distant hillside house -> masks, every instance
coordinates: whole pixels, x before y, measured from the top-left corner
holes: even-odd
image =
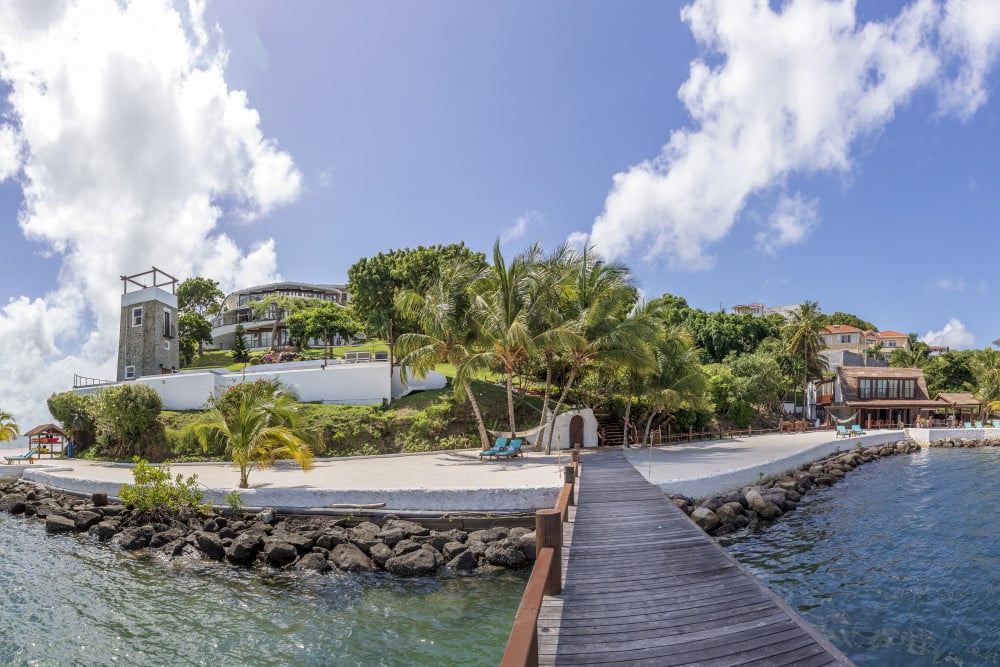
[[[770,306],[757,302],[746,304],[740,304],[732,306],[731,310],[736,314],[748,314],[760,317],[776,313],[781,315],[787,319],[791,318],[793,312],[798,309],[798,305]]]
[[[938,345],[929,345],[929,354],[928,356],[932,358],[944,354],[948,353],[950,350],[950,346]]]
[[[910,338],[907,334],[889,330],[880,332],[878,334],[879,347],[881,348],[884,355],[891,355],[895,350],[900,349],[911,350]]]
[[[253,305],[272,296],[282,296],[320,299],[346,306],[349,301],[349,294],[345,285],[325,284],[312,284],[293,282],[279,282],[240,290],[229,294],[223,302],[222,313],[212,321],[213,344],[217,349],[226,350],[231,349],[237,324],[243,324],[248,348],[252,350],[271,348],[275,322],[279,314],[273,305],[265,312],[258,315]],[[282,323],[277,328],[277,346],[289,344],[288,332]],[[287,314],[280,314],[282,319]],[[338,344],[345,341],[334,341]]]
[[[830,350],[847,350],[857,354],[861,354],[865,348],[865,332],[858,328],[852,326],[840,324],[832,324],[824,327],[821,331],[820,335],[826,348]]]

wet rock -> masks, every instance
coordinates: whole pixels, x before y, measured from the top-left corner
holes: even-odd
[[[236,537],[226,551],[226,556],[229,561],[241,565],[247,565],[253,562],[263,546],[264,541],[260,533],[256,532],[248,531],[240,534]]]
[[[532,532],[532,530],[528,528],[524,527],[515,527],[510,529],[508,534],[508,538],[512,539],[516,539],[528,533]]]
[[[20,493],[11,493],[4,496],[0,501],[0,510],[16,515],[25,513],[26,503],[26,497]]]
[[[182,530],[175,528],[171,528],[165,531],[155,533],[151,538],[149,544],[149,548],[158,548],[176,540],[182,539],[185,535]]]
[[[537,552],[536,543],[536,533],[533,531],[518,537],[516,541],[518,547],[526,557],[528,561],[533,563],[536,559]]]
[[[316,553],[310,553],[305,555],[296,563],[294,567],[299,570],[314,571],[322,573],[330,570],[331,566],[327,559],[322,554]]]
[[[467,537],[467,541],[474,541],[486,544],[507,538],[508,533],[507,529],[500,527],[470,532]]]
[[[465,571],[474,570],[478,565],[478,559],[470,552],[466,548],[466,550],[458,554],[450,560],[448,562],[446,567],[453,570]]]
[[[526,556],[518,546],[516,541],[509,538],[489,543],[486,548],[484,556],[487,562],[491,564],[503,566],[512,569],[519,569],[528,565],[528,560]]]
[[[74,532],[78,530],[75,521],[69,518],[60,515],[52,514],[47,517],[45,523],[45,532],[54,534],[61,533]]]
[[[195,534],[197,547],[208,557],[215,560],[222,560],[225,556],[225,548],[217,534],[206,531],[201,531]]]
[[[400,529],[404,532],[403,538],[410,538],[416,536],[426,536],[430,534],[429,529],[416,522],[398,519],[389,519],[383,524],[383,529]]]
[[[720,525],[721,521],[718,515],[706,507],[702,506],[694,509],[690,516],[695,523],[706,532],[711,533]]]
[[[82,531],[86,531],[92,526],[100,522],[104,518],[100,514],[93,512],[84,510],[77,513],[75,517],[75,523],[78,530]]]
[[[348,571],[370,571],[374,569],[373,563],[356,545],[349,543],[347,544],[337,545],[330,554],[329,559],[339,570]]]
[[[415,541],[407,539],[399,542],[393,547],[393,556],[399,556],[420,549],[421,545]]]
[[[404,530],[399,527],[393,528],[384,528],[375,536],[387,546],[392,547],[405,538],[406,534]]]
[[[370,548],[370,555],[372,559],[378,566],[383,567],[388,559],[394,556],[392,548],[386,544],[382,543],[377,543]]]
[[[448,542],[442,550],[442,554],[446,559],[451,560],[468,550],[468,546],[460,542]]]
[[[269,564],[277,566],[283,566],[292,563],[296,558],[298,552],[294,546],[279,539],[269,539],[264,542],[263,551],[265,561]]]
[[[316,545],[329,550],[341,544],[345,544],[349,542],[347,531],[342,528],[334,527],[316,539]]]
[[[146,525],[127,528],[118,534],[118,540],[121,547],[126,550],[135,550],[148,547],[150,540],[153,536],[154,532],[151,526]]]
[[[111,539],[116,533],[119,525],[115,522],[110,520],[104,520],[93,526],[89,529],[88,533],[95,536],[102,541]]]
[[[433,554],[428,550],[418,548],[418,549],[386,560],[385,569],[391,573],[401,576],[418,576],[433,573],[438,568],[438,563]]]

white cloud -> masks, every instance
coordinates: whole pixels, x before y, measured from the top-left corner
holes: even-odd
[[[961,277],[943,277],[934,281],[931,286],[934,291],[950,291],[957,292],[964,291],[966,287],[965,280]]]
[[[14,127],[6,124],[0,126],[0,183],[18,172],[21,163],[20,154],[22,148],[20,139]]]
[[[529,225],[541,222],[544,218],[541,212],[534,210],[529,210],[517,218],[514,224],[503,231],[500,236],[501,243],[506,243],[523,237],[526,233]]]
[[[202,21],[203,2],[194,1],[178,10],[164,0],[123,3],[107,0],[42,4],[28,1],[0,5],[0,78],[9,85],[6,116],[15,124],[23,149],[20,154],[23,202],[18,221],[25,235],[61,257],[58,288],[39,299],[17,298],[0,309],[0,349],[19,351],[0,357],[0,405],[28,422],[47,418],[44,396],[70,387],[73,372],[99,377],[113,376],[118,333],[120,275],[141,272],[154,265],[180,277],[204,274],[220,281],[224,290],[276,278],[274,242],[269,240],[245,252],[216,227],[225,210],[252,218],[298,198],[302,179],[291,157],[261,133],[258,115],[242,91],[230,90],[224,78],[225,51]],[[0,161],[6,155],[0,138]]]
[[[589,242],[590,236],[587,232],[576,231],[569,234],[566,239],[567,245],[579,251],[585,250]]]
[[[954,79],[944,81],[940,97],[942,111],[955,113],[964,119],[970,117],[988,98],[985,79],[1000,51],[1000,14],[996,0],[949,0],[945,6],[940,32],[945,57],[957,61],[957,74]]]
[[[769,219],[767,229],[757,234],[755,240],[758,249],[767,254],[773,255],[782,248],[802,242],[808,233],[818,222],[817,202],[813,200],[806,200],[799,193],[793,197],[781,196],[777,205]]]
[[[883,127],[918,89],[934,87],[944,99],[966,100],[967,104],[943,103],[943,107],[963,114],[981,104],[977,97],[984,76],[995,59],[1000,26],[995,26],[995,0],[947,3],[946,9],[932,0],[915,0],[896,16],[881,22],[857,23],[854,1],[788,0],[776,12],[768,2],[733,2],[726,0],[696,0],[680,11],[697,41],[708,53],[707,58],[721,57],[718,65],[696,58],[678,95],[691,116],[693,127],[674,130],[659,155],[615,175],[602,213],[594,221],[592,239],[604,256],[619,257],[640,246],[646,258],[665,257],[672,268],[709,268],[714,261],[705,248],[727,236],[751,194],[776,186],[790,174],[850,170],[852,144]],[[991,19],[972,31],[973,16],[989,7],[993,7]],[[946,64],[959,72],[956,86],[949,83]]]
[[[963,349],[973,347],[975,343],[975,337],[971,332],[967,331],[964,324],[956,318],[951,318],[940,331],[929,331],[919,339],[929,345],[942,345],[951,347],[953,349]]]

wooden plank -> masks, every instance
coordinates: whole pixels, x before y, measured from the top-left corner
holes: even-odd
[[[745,665],[851,664],[849,660],[685,516],[675,505],[636,471],[617,450],[589,456],[575,486],[576,505],[570,508],[570,519],[564,526],[563,554],[564,584],[562,595],[545,597],[537,619],[539,664],[646,664],[662,666],[694,664]]]

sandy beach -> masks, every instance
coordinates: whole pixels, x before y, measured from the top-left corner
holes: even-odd
[[[270,469],[254,470],[250,476],[250,489],[240,490],[245,505],[290,508],[314,508],[354,505],[380,505],[388,511],[492,512],[523,511],[552,506],[561,484],[561,468],[568,463],[568,456],[532,454],[510,461],[480,461],[476,450],[461,450],[445,452],[317,460],[309,473],[286,461]],[[761,474],[779,473],[839,450],[854,448],[859,440],[866,445],[898,440],[904,435],[899,431],[875,431],[862,438],[838,439],[830,432],[761,435],[747,438],[681,443],[651,449],[626,449],[626,457],[642,474],[666,491],[698,497],[727,491],[757,482]],[[103,492],[113,495],[132,478],[129,465],[69,459],[41,459],[32,465],[0,465],[0,475],[23,473],[24,478],[62,490],[79,493]],[[238,482],[238,470],[229,463],[190,463],[172,465],[173,473],[198,476],[208,502],[221,503]],[[25,447],[5,449],[3,455],[22,453]],[[589,452],[585,450],[581,460],[584,466]]]

